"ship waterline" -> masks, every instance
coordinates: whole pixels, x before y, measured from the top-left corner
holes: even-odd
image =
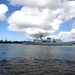
[[[26,45],[43,45],[56,46],[61,46],[66,45],[64,46],[69,45],[73,45],[75,44],[71,42],[71,43],[68,42],[64,43],[66,42],[56,43],[44,42],[40,42],[28,41],[24,41],[23,44]]]

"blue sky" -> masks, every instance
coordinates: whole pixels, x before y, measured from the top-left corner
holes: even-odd
[[[20,41],[25,39],[22,38],[26,37],[22,34],[17,32],[11,31],[10,31],[7,29],[9,24],[8,24],[6,20],[2,20],[4,21],[0,21],[0,40],[7,40],[5,39],[13,41],[19,40],[20,40]],[[6,0],[0,0],[0,4],[5,4],[8,8],[9,9],[6,13],[6,17],[8,18],[13,12],[20,9],[22,7],[15,7],[8,4],[10,3]]]
[[[5,39],[13,41],[16,40],[25,40],[37,38],[40,34],[41,33],[44,37],[48,37],[52,38],[61,39],[64,41],[74,41],[75,39],[75,20],[74,22],[75,18],[74,19],[75,15],[75,1],[70,1],[66,0],[62,2],[60,1],[62,0],[56,0],[58,1],[52,0],[28,0],[30,1],[24,0],[0,0],[0,13],[1,11],[0,16],[0,40],[5,40]],[[4,9],[1,9],[2,8]]]

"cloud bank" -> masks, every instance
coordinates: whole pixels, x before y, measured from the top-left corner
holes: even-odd
[[[8,10],[8,7],[6,5],[2,4],[0,4],[0,21],[4,20],[6,17],[5,15]]]
[[[63,22],[64,24],[64,21],[67,21],[73,18],[74,16],[75,18],[75,9],[74,11],[75,5],[75,1],[70,1],[66,0],[61,2],[61,0],[18,0],[20,1],[16,0],[8,0],[10,4],[15,6],[19,5],[23,7],[20,10],[16,11],[12,14],[11,15],[10,17],[9,15],[8,21],[9,25],[8,29],[14,31],[20,32],[26,34],[30,37],[37,37],[41,34],[40,33],[44,36],[54,36],[54,33],[59,30],[60,27]],[[70,36],[73,35],[74,35],[74,29],[75,31],[74,27],[70,32],[63,31],[58,34],[58,37],[65,37],[67,33],[67,36],[70,38],[75,38]]]
[[[60,31],[57,37],[61,39],[66,39],[68,41],[75,41],[75,20],[72,20],[71,26],[71,30],[69,31]],[[70,19],[70,21],[71,21],[71,20]],[[66,27],[66,29],[67,29],[67,28]]]
[[[15,6],[18,5],[29,7],[33,7],[31,8],[36,7],[43,8],[47,7],[53,9],[58,7],[59,4],[60,6],[60,0],[18,0],[20,1],[16,0],[7,0],[11,3],[10,4]],[[55,3],[56,3],[56,4],[55,5]]]
[[[56,14],[57,10],[54,12],[48,9],[42,9],[34,8],[24,7],[20,10],[15,12],[9,17],[8,22],[10,24],[8,28],[13,31],[16,31],[25,33],[32,36],[33,34],[35,37],[36,33],[38,36],[40,32],[41,33],[45,35],[44,36],[46,35],[47,36],[50,34],[52,34],[59,29],[59,25],[63,22],[61,20],[57,19],[55,19]]]

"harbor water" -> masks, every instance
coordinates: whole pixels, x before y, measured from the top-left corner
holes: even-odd
[[[75,75],[75,46],[55,46],[39,45],[31,45],[15,44],[0,44],[0,75]]]

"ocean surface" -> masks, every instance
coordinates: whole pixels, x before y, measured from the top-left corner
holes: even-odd
[[[51,46],[41,45],[43,46],[39,45],[31,45],[15,44],[0,44],[0,75],[75,75],[75,46]]]

